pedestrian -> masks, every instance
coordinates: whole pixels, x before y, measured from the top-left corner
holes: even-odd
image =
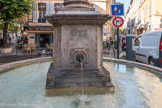
[[[2,47],[3,41],[2,37],[1,39],[0,37],[0,47]]]
[[[9,35],[9,45],[11,45],[11,37]]]
[[[110,49],[110,39],[107,35],[106,40],[106,41],[108,48],[109,51]]]

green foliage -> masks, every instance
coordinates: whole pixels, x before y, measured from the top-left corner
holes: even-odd
[[[117,40],[114,40],[114,43],[117,44]]]
[[[25,16],[29,14],[31,11],[32,7],[31,3],[32,5],[32,0],[0,0],[0,29],[3,29],[3,47],[8,47],[7,43],[7,39],[8,25],[12,24],[13,23],[15,19],[19,19],[23,16]]]
[[[4,23],[11,23],[11,22],[15,20],[13,19],[17,19],[21,18],[21,17],[29,14],[32,8],[31,3],[32,5],[32,0],[0,0],[0,21],[1,27],[2,27]]]
[[[105,47],[107,46],[105,42],[103,42],[103,48],[107,48]]]
[[[3,30],[4,24],[3,26],[2,22],[0,22],[0,30]]]
[[[11,22],[8,27],[8,30],[13,33],[18,33],[16,32],[21,31],[21,27],[23,26],[23,21],[20,17],[20,19],[15,19],[12,24]]]

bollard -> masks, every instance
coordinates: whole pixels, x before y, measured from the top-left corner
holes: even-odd
[[[135,53],[132,49],[133,44],[132,46],[133,40],[135,37],[134,35],[130,34],[126,36],[126,60],[135,61],[136,60],[135,57]]]

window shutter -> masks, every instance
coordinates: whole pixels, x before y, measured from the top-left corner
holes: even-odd
[[[34,2],[33,5],[34,9],[33,10],[33,22],[38,22],[38,3]]]
[[[52,10],[54,14],[55,12],[55,3],[53,3],[53,10]]]
[[[52,15],[54,12],[54,3],[46,3],[46,15]]]
[[[50,14],[51,16],[54,12],[54,3],[50,3]]]
[[[50,4],[48,3],[46,3],[46,15],[50,15]]]

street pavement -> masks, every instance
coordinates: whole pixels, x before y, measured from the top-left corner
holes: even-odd
[[[103,51],[103,57],[116,58],[117,58],[117,51],[118,50],[114,49],[113,45],[111,45],[109,50],[108,47],[104,48]],[[119,52],[121,52],[121,48],[120,47]]]
[[[18,61],[23,60],[35,58],[38,58],[42,56],[36,52],[32,52],[32,54],[30,53],[24,53],[22,50],[16,49],[14,45],[12,45],[13,49],[13,52],[10,54],[1,54],[0,52],[0,65],[7,63]]]
[[[27,59],[38,58],[42,56],[37,54],[39,53],[34,52],[32,54],[32,55],[31,57],[31,53],[25,53],[21,50],[16,50],[16,49],[13,45],[13,52],[10,54],[0,54],[0,65],[7,63],[13,62],[16,61],[25,60]],[[116,58],[114,57],[114,53],[115,51],[115,56],[117,56],[116,53],[118,51],[114,50],[113,52],[113,46],[111,46],[109,51],[108,48],[104,48],[103,51],[103,57]]]
[[[18,61],[23,60],[34,58],[38,58],[41,56],[39,55],[32,55],[32,58],[31,55],[1,55],[0,58],[0,65],[7,63]]]

